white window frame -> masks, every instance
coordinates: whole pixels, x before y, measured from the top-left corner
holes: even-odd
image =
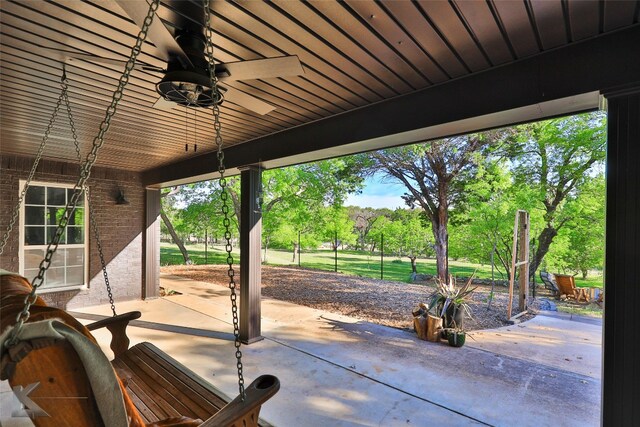
[[[84,210],[84,244],[60,244],[59,249],[70,248],[83,248],[83,283],[78,285],[70,285],[47,288],[46,283],[37,290],[40,294],[66,291],[73,290],[84,290],[88,289],[89,264],[89,214],[87,198],[85,194],[83,206]],[[24,245],[26,228],[25,221],[25,216],[26,198],[21,205],[19,216],[19,228],[20,232],[19,241],[19,273],[24,276],[25,264],[25,249],[42,249],[46,252],[47,244],[41,245]],[[30,186],[38,186],[73,189],[75,185],[65,183],[41,181],[31,181]],[[23,190],[26,180],[19,180],[19,191]],[[45,240],[47,235],[47,230],[45,224]],[[31,281],[33,277],[26,277]]]

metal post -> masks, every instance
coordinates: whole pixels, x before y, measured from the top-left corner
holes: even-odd
[[[301,267],[301,258],[300,260],[301,254],[301,231],[299,231],[298,234],[298,249],[297,247],[298,253],[298,266]]]
[[[338,258],[338,241],[337,230],[335,233],[334,256],[334,272],[337,272]]]
[[[205,264],[208,264],[208,229],[205,229]]]
[[[381,234],[381,275],[380,277],[382,281],[384,277],[383,263],[384,265],[384,236],[385,235]]]

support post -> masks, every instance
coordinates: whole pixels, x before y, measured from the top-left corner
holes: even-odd
[[[261,262],[260,258],[262,221],[258,197],[258,192],[260,188],[261,172],[257,166],[241,167],[241,199],[240,240],[240,338],[243,343],[248,344],[264,339],[261,335]]]
[[[606,165],[606,223],[604,285],[603,372],[602,416],[601,424],[607,426],[625,426],[640,425],[640,412],[637,407],[640,400],[640,369],[637,362],[637,344],[640,340],[640,317],[637,312],[640,299],[640,275],[638,270],[640,231],[640,205],[637,198],[640,193],[640,169],[637,164],[640,159],[640,86],[624,91],[605,93],[608,105],[608,141]]]
[[[160,260],[160,214],[161,204],[160,189],[147,189],[145,195],[145,231],[143,235],[143,263],[144,267],[143,272],[142,299],[158,298],[159,294]]]

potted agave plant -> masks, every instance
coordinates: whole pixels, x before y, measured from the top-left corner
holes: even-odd
[[[462,328],[465,313],[471,318],[471,313],[470,308],[467,302],[470,295],[476,288],[471,288],[471,283],[476,272],[472,275],[462,287],[457,288],[455,284],[455,280],[452,275],[449,275],[448,281],[437,279],[436,284],[436,291],[430,296],[430,307],[434,307],[437,315],[443,318],[443,329]]]

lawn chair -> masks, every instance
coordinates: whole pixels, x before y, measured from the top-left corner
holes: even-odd
[[[582,300],[589,303],[589,297],[586,289],[582,288],[577,288],[575,284],[575,280],[573,276],[569,275],[554,274],[556,283],[559,289],[559,298],[565,297],[566,299],[572,298],[579,302]]]
[[[556,284],[554,275],[545,271],[540,271],[540,277],[543,283],[545,288],[552,291],[553,295],[557,297],[559,296],[559,292],[558,285]]]

